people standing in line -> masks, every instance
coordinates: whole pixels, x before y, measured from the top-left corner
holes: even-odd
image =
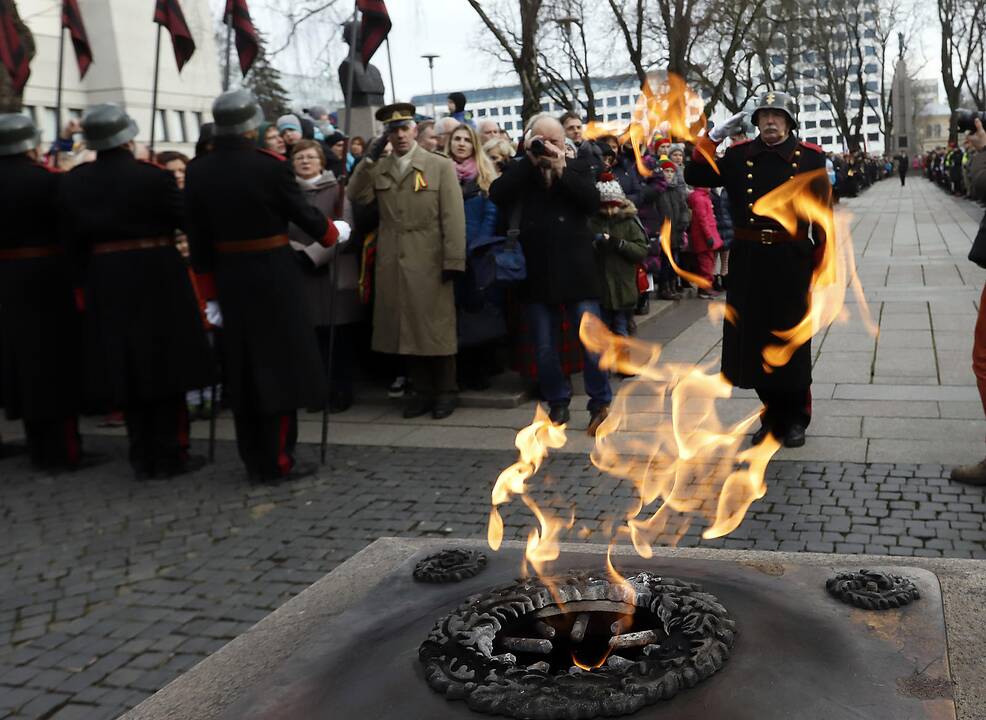
[[[350,175],[358,162],[362,159],[363,154],[365,151],[365,141],[363,137],[359,136],[354,136],[349,142],[349,147],[346,156],[346,174]]]
[[[714,287],[715,277],[715,261],[716,253],[723,248],[723,241],[719,234],[709,188],[697,187],[688,196],[687,202],[691,212],[689,228],[689,247],[695,258],[697,274],[709,283],[710,288],[700,288],[697,294],[700,299],[713,299],[719,295]]]
[[[280,156],[256,147],[257,133],[264,115],[251,92],[242,89],[221,94],[212,107],[216,130],[213,152],[189,164],[185,191],[192,261],[200,280],[199,287],[214,311],[221,317],[224,366],[224,403],[233,410],[238,449],[250,482],[270,482],[315,471],[313,465],[295,463],[294,450],[297,440],[297,409],[322,407],[326,397],[325,374],[305,294],[302,273],[287,234],[289,221],[327,248],[347,241],[350,230],[344,222],[329,222],[319,210],[306,202],[289,163]]]
[[[351,178],[347,190],[350,201],[363,206],[376,202],[381,216],[376,243],[372,348],[378,352],[405,355],[413,391],[406,400],[404,416],[412,419],[430,412],[435,420],[449,416],[457,405],[456,363],[457,341],[453,281],[465,271],[465,219],[463,201],[454,164],[443,156],[426,151],[415,143],[414,105],[399,102],[377,110],[376,119],[384,124],[386,133],[375,140]],[[388,140],[394,151],[389,157],[380,159]]]
[[[728,192],[723,188],[713,188],[710,193],[718,232],[722,242],[722,247],[717,251],[718,269],[713,282],[713,289],[718,292],[724,291],[728,284],[729,253],[733,240],[733,222],[730,209],[730,203]]]
[[[287,152],[287,146],[276,125],[277,124],[265,122],[258,128],[258,139],[257,146],[264,149],[282,156],[286,156]]]
[[[516,150],[510,142],[499,137],[497,137],[483,144],[483,151],[493,164],[499,174],[502,172],[515,156]]]
[[[78,430],[80,399],[81,364],[76,360],[81,342],[81,319],[74,302],[72,280],[59,238],[57,197],[62,174],[39,163],[40,133],[29,118],[20,114],[1,114],[0,119],[0,217],[4,217],[4,230],[0,237],[0,391],[8,420],[22,420],[30,459],[34,466],[41,469],[76,469],[82,460],[81,441]]]
[[[651,186],[656,194],[656,203],[658,211],[658,223],[655,232],[661,258],[661,266],[658,278],[659,298],[666,300],[679,300],[681,296],[677,289],[677,277],[671,262],[679,263],[690,221],[690,213],[683,181],[678,177],[680,170],[674,162],[666,158],[658,164],[663,177],[663,191],[661,185],[655,184]],[[669,256],[661,240],[665,223],[670,225]]]
[[[497,121],[490,118],[481,118],[477,125],[477,133],[483,146],[490,141],[500,138],[501,130]]]
[[[584,138],[584,127],[581,117],[576,113],[570,111],[563,114],[559,119],[564,131],[565,136],[575,147],[577,157],[586,163],[593,178],[604,170],[603,165],[602,153],[595,143]]]
[[[362,319],[362,306],[358,296],[359,259],[349,243],[327,248],[292,222],[289,226],[288,235],[302,269],[303,284],[329,386],[329,410],[334,413],[345,412],[354,402],[355,325]],[[342,184],[333,172],[325,168],[325,157],[322,145],[315,140],[302,140],[294,145],[291,160],[296,179],[307,202],[319,210],[327,218],[344,220],[351,225],[351,215]],[[327,375],[331,364],[332,375]]]
[[[346,168],[347,144],[347,137],[342,133],[338,131],[325,138],[321,144],[323,151],[323,169],[331,172],[337,181],[342,182],[349,175]]]
[[[699,140],[706,153],[697,148],[685,170],[685,181],[696,187],[724,186],[729,193],[735,238],[730,254],[730,277],[727,289],[727,301],[736,314],[723,324],[722,373],[736,387],[755,389],[763,405],[761,429],[754,433],[753,442],[759,445],[770,432],[787,447],[799,447],[805,443],[805,433],[811,418],[811,340],[797,348],[787,364],[765,370],[764,347],[778,342],[774,332],[796,326],[807,312],[816,254],[826,240],[823,228],[800,220],[793,235],[773,219],[754,213],[755,201],[799,174],[822,170],[811,190],[822,203],[828,203],[832,189],[824,173],[825,157],[823,149],[797,139],[796,102],[788,94],[770,91],[760,97],[752,118],[760,133],[756,139],[732,145],[718,162],[718,173],[706,160],[705,153],[713,157],[715,146],[745,121],[741,112]]]
[[[285,157],[290,154],[290,150],[293,145],[303,138],[303,128],[301,120],[295,115],[289,113],[279,117],[276,122],[276,126],[281,135],[286,147]]]
[[[564,424],[569,421],[572,390],[562,370],[557,337],[561,323],[562,306],[576,329],[586,313],[600,317],[601,284],[588,220],[599,209],[599,193],[585,161],[565,159],[565,132],[560,122],[546,113],[531,118],[525,138],[525,155],[511,163],[491,188],[491,197],[506,218],[520,205],[520,239],[527,266],[527,276],[519,291],[534,345],[539,382],[553,424]],[[590,417],[587,432],[592,436],[608,414],[612,393],[607,373],[599,368],[599,356],[586,350],[584,374]]]
[[[173,174],[179,190],[184,190],[185,175],[189,159],[183,153],[175,151],[165,151],[157,154],[156,163]]]
[[[138,125],[116,105],[106,104],[89,109],[82,121],[87,146],[98,153],[95,161],[72,170],[62,180],[59,197],[61,231],[77,278],[82,285],[87,347],[85,390],[89,409],[123,409],[130,446],[130,461],[137,478],[177,475],[201,467],[205,460],[188,456],[188,420],[185,392],[212,384],[214,365],[188,273],[174,243],[175,230],[185,225],[182,197],[171,172],[134,158],[134,140]]]
[[[430,152],[436,152],[439,148],[439,143],[435,128],[435,121],[428,119],[420,122],[417,126],[417,142],[420,147]]]
[[[450,116],[438,119],[434,124],[434,134],[436,146],[434,149],[435,152],[443,153],[448,141],[450,135],[458,126],[461,122]]]

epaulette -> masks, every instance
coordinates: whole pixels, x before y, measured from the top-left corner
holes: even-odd
[[[815,144],[801,140],[799,140],[799,145],[823,155],[826,154],[823,148]]]
[[[272,151],[265,148],[256,148],[257,151],[264,154],[283,162],[287,160],[285,157],[277,153]]]

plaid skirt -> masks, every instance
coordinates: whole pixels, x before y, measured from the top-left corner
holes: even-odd
[[[538,379],[535,350],[522,305],[518,300],[515,293],[511,292],[508,296],[508,327],[511,339],[511,369],[516,371],[523,377],[533,381]],[[564,312],[564,306],[559,306],[562,320],[558,332],[558,345],[563,374],[570,375],[581,372],[583,368],[583,350],[578,335],[578,327],[572,323]]]

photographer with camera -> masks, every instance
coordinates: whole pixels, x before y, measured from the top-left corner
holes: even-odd
[[[957,125],[960,130],[971,128],[966,140],[975,152],[969,166],[970,195],[978,201],[986,198],[986,134],[981,117],[973,113],[969,113],[972,117],[957,116]],[[982,404],[986,414],[986,286],[980,298],[979,311],[975,328],[972,358],[972,367],[976,378]],[[971,485],[986,485],[986,459],[975,464],[953,468],[950,475],[953,481]],[[984,216],[970,254],[970,259],[986,269],[986,216]]]
[[[501,177],[490,186],[490,196],[505,218],[519,212],[519,237],[527,267],[527,276],[520,288],[521,298],[535,349],[537,371],[542,394],[549,405],[551,421],[556,424],[568,423],[572,390],[562,370],[558,341],[562,308],[575,328],[585,313],[601,317],[600,305],[601,285],[588,219],[599,209],[600,197],[589,168],[582,159],[565,159],[565,132],[560,122],[546,113],[531,118],[525,138],[525,155],[507,165]],[[584,376],[591,417],[587,431],[591,436],[607,415],[612,393],[607,374],[598,365],[598,356],[585,351]]]

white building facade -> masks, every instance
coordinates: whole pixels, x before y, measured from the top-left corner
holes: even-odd
[[[96,104],[110,102],[119,104],[135,119],[139,127],[138,141],[150,142],[155,39],[158,27],[153,21],[154,3],[149,0],[77,0],[92,50],[93,61],[85,78],[80,81],[73,48],[66,36],[65,45],[61,124]],[[182,0],[182,8],[196,46],[195,52],[179,75],[169,34],[163,29],[161,40],[157,119],[155,130],[155,150],[178,149],[187,152],[193,147],[202,124],[211,120],[211,104],[222,89],[214,37],[214,21],[207,0]],[[60,31],[60,3],[49,0],[18,0],[19,13],[34,35],[36,53],[31,65],[31,75],[24,92],[25,112],[31,115],[42,131],[43,142],[48,143],[58,134],[55,113]]]

